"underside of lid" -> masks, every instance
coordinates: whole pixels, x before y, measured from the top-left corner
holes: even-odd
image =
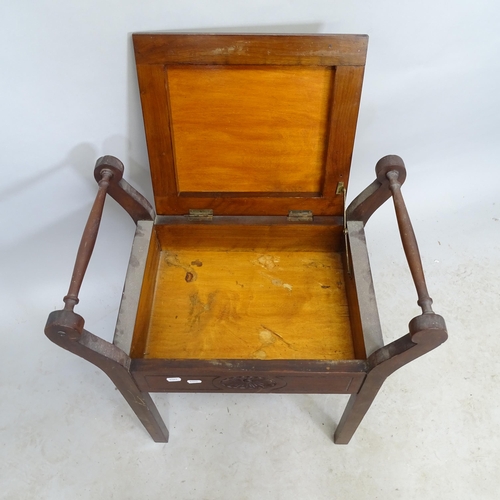
[[[367,36],[341,35],[201,35],[179,34],[135,34],[134,45],[156,207],[158,215],[186,214],[191,209],[212,209],[215,215],[285,215],[292,210],[310,210],[316,215],[342,215],[344,197],[336,190],[340,181],[347,186],[360,98],[367,42]]]

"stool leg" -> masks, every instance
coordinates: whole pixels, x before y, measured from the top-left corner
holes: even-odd
[[[128,370],[123,367],[115,367],[110,370],[103,369],[114,383],[155,442],[168,442],[169,433],[158,410],[149,393],[140,391]]]
[[[370,372],[367,376],[359,392],[356,394],[351,395],[334,435],[334,440],[335,444],[348,444],[375,398],[383,383],[385,378],[380,379],[375,373]]]
[[[71,311],[53,311],[49,316],[45,331],[48,338],[61,347],[87,360],[102,370],[112,381],[123,396],[155,442],[167,442],[169,433],[149,393],[140,391],[130,371],[131,358],[119,348],[83,329],[83,319]]]

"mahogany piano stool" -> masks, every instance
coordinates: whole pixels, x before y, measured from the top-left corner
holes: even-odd
[[[133,34],[133,40],[156,209],[122,178],[123,164],[111,155],[98,159],[94,172],[99,189],[82,238],[64,308],[50,313],[45,331],[50,340],[102,369],[111,379],[156,442],[168,442],[168,431],[149,392],[276,393],[351,394],[334,436],[335,443],[347,445],[388,375],[447,340],[445,320],[432,311],[417,244],[400,189],[407,173],[400,157],[387,155],[376,164],[376,178],[346,209],[345,204],[365,62],[368,37],[363,35],[288,35],[150,34]],[[84,328],[84,319],[74,311],[84,275],[93,250],[107,193],[128,212],[137,225],[113,342],[103,341]],[[386,345],[383,341],[363,228],[374,211],[392,196],[400,233],[422,313],[409,322],[409,333]]]

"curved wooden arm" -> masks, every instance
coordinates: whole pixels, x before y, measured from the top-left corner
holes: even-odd
[[[410,323],[410,333],[375,351],[368,359],[368,372],[364,382],[358,393],[352,395],[335,433],[334,440],[336,444],[348,444],[350,440],[386,379],[399,368],[437,347],[447,339],[446,327],[442,317],[433,313],[428,313],[416,317]]]
[[[356,220],[361,221],[365,224],[374,211],[379,207],[392,195],[394,203],[398,225],[404,250],[413,280],[417,291],[418,299],[417,303],[422,309],[423,314],[433,313],[432,306],[432,300],[428,292],[417,242],[410,219],[401,191],[401,187],[406,177],[406,171],[403,160],[399,156],[391,155],[383,158],[377,163],[376,168],[377,179],[354,200],[346,211],[346,220]]]
[[[388,156],[383,158],[377,163],[376,170],[378,187],[374,190],[367,189],[363,198],[358,197],[359,201],[354,200],[351,215],[360,217],[367,220],[376,207],[377,203],[381,204],[392,194],[400,234],[405,254],[416,289],[418,298],[417,302],[422,310],[422,315],[413,318],[408,326],[410,333],[374,352],[368,359],[369,366],[372,371],[379,372],[385,378],[401,366],[435,348],[446,340],[448,336],[444,319],[432,311],[432,300],[428,292],[417,242],[406,206],[401,191],[401,186],[406,177],[406,171],[402,159],[396,156]]]
[[[63,300],[65,304],[64,310],[73,311],[74,307],[79,301],[78,295],[96,242],[106,197],[108,193],[119,202],[137,223],[138,220],[154,220],[154,211],[145,198],[121,178],[125,167],[117,158],[110,156],[104,156],[97,161],[94,172],[99,188],[81,239],[68,292]]]
[[[135,382],[130,372],[130,358],[119,348],[83,329],[83,318],[72,311],[63,310],[52,312],[49,316],[45,329],[45,334],[52,342],[90,362],[102,370],[113,382],[152,437],[155,442],[167,442],[169,434],[163,420],[149,394],[141,391]]]
[[[374,352],[368,359],[371,370],[376,368],[386,377],[401,366],[435,348],[447,339],[447,332],[444,319],[440,316],[435,314],[432,309],[432,300],[428,292],[417,242],[406,206],[401,191],[401,186],[406,177],[406,171],[402,159],[394,155],[383,157],[376,165],[377,180],[352,202],[347,212],[347,218],[351,220],[359,220],[365,223],[376,209],[392,195],[394,203],[399,230],[405,254],[416,289],[418,298],[417,302],[422,310],[422,315],[415,317],[409,324],[410,333]]]
[[[381,387],[386,378],[403,366],[434,349],[446,341],[448,336],[444,319],[441,316],[434,313],[426,313],[412,319],[409,325],[410,333],[390,343],[376,351],[367,359],[368,363],[369,371],[362,389],[372,393],[372,399]]]
[[[391,192],[389,186],[389,179],[385,176],[388,171],[396,171],[400,174],[398,179],[401,186],[404,182],[406,177],[406,171],[403,160],[398,155],[388,155],[379,160],[375,168],[377,175],[377,179],[356,197],[351,203],[346,211],[346,219],[350,221],[361,221],[365,224],[374,212],[386,201],[391,197]]]
[[[412,319],[409,325],[410,333],[390,343],[376,351],[368,358],[368,364],[370,373],[374,371],[384,379],[402,366],[434,349],[447,340],[448,336],[444,319],[443,317],[434,313],[426,313]]]
[[[155,212],[147,199],[143,196],[128,183],[122,177],[124,169],[122,162],[113,156],[104,156],[97,160],[94,172],[94,177],[99,184],[104,172],[111,167],[113,168],[116,173],[121,172],[120,175],[115,175],[111,178],[106,192],[119,203],[130,215],[136,224],[140,220],[155,220]]]
[[[346,211],[347,226],[357,229],[353,234],[349,233],[349,243],[358,242],[364,226],[370,217],[392,194],[400,233],[405,253],[418,295],[418,303],[422,310],[422,314],[412,319],[409,324],[409,333],[384,346],[381,337],[378,349],[367,358],[367,375],[358,393],[351,396],[334,436],[334,441],[338,444],[347,444],[350,440],[386,379],[399,368],[434,349],[447,340],[448,336],[444,319],[432,311],[432,300],[428,293],[417,243],[401,192],[401,187],[406,177],[406,171],[402,159],[393,155],[382,158],[377,164],[376,169],[377,179],[354,200]],[[361,270],[365,280],[373,287],[367,258],[359,263],[357,252],[351,252],[354,272]]]
[[[74,307],[79,302],[78,296],[83,279],[90,260],[97,237],[104,206],[106,194],[110,194],[129,213],[136,223],[141,220],[154,220],[154,211],[145,198],[122,179],[124,167],[118,159],[106,155],[97,161],[94,172],[99,188],[81,239],[68,293],[64,298],[65,308],[50,313],[45,329],[45,334],[52,342],[92,363],[108,375],[156,442],[168,442],[168,431],[156,407],[149,394],[141,391],[137,385],[130,370],[130,357],[117,346],[97,337],[84,329],[84,318],[73,311]]]

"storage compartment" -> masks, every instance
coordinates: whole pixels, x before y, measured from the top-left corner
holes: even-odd
[[[376,179],[346,207],[346,198],[365,63],[367,36],[353,35],[134,34],[133,40],[156,210],[123,177],[124,166],[116,157],[100,157],[93,172],[100,186],[84,232],[63,310],[50,313],[45,332],[52,341],[102,369],[112,380],[155,441],[167,442],[169,432],[148,392],[259,392],[352,394],[334,435],[335,443],[347,444],[388,375],[443,343],[447,337],[444,319],[433,312],[413,231],[400,189],[407,175],[402,159],[390,154],[376,163]],[[107,193],[131,215],[137,227],[112,345],[84,329],[84,319],[73,311],[96,238]],[[363,227],[376,209],[391,197],[422,313],[409,322],[409,332],[387,345],[383,342]]]
[[[157,225],[153,230],[131,353],[133,358],[180,359],[284,359],[347,360],[355,359],[341,250],[342,228],[331,224],[317,225],[294,223],[258,225],[227,223],[181,223]]]

